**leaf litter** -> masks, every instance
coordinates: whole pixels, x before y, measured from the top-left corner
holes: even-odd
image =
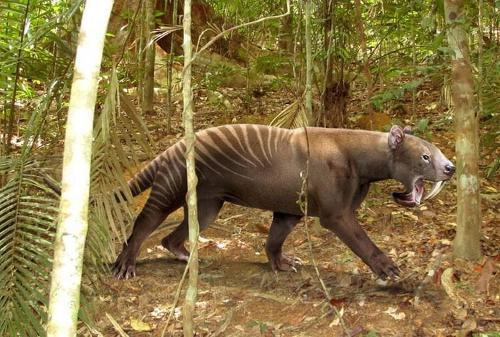
[[[347,336],[330,306],[336,307],[352,336],[451,336],[500,330],[500,284],[498,275],[500,238],[498,227],[498,198],[489,197],[498,194],[499,182],[491,179],[482,181],[486,189],[481,192],[489,196],[482,201],[483,227],[482,249],[486,257],[479,263],[452,260],[452,243],[456,228],[456,194],[454,182],[449,183],[436,198],[415,209],[405,209],[393,204],[389,197],[393,183],[376,184],[358,212],[367,232],[380,248],[393,257],[403,272],[398,281],[381,282],[376,280],[369,269],[333,234],[317,226],[310,229],[315,258],[322,277],[332,296],[330,300],[326,300],[309,258],[304,226],[299,224],[285,242],[284,251],[303,261],[295,273],[273,273],[268,266],[264,247],[272,213],[225,204],[217,222],[203,232],[200,242],[200,268],[199,291],[195,320],[198,336]],[[106,279],[93,301],[100,312],[112,313],[113,321],[96,313],[97,328],[105,336],[160,336],[172,304],[176,288],[184,269],[184,263],[178,261],[161,247],[158,242],[173,228],[169,226],[158,230],[145,241],[137,265],[137,277],[129,280]],[[428,119],[433,138],[448,154],[453,153],[453,133],[449,130],[433,131],[433,123],[439,116],[438,94],[424,97],[423,106],[432,106],[432,110],[421,112]],[[265,106],[275,107],[259,117],[264,124],[288,102],[293,101],[288,91],[264,96]],[[227,118],[209,106],[198,103],[196,109],[200,116],[198,127],[205,128]],[[175,309],[169,335],[182,337],[182,292],[180,302]],[[180,138],[162,135],[159,127],[153,134],[161,146],[168,146]],[[247,117],[234,114],[229,119],[245,123]],[[182,211],[177,211],[166,221],[181,220]],[[139,210],[144,201],[144,196],[136,199]],[[238,96],[238,88],[230,93]],[[179,125],[178,116],[172,125]]]

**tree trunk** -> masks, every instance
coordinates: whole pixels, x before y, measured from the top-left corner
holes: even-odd
[[[334,60],[333,59],[333,32],[334,26],[333,21],[333,0],[324,0],[323,3],[324,12],[323,31],[324,38],[323,43],[323,50],[326,51],[326,55],[324,67],[324,79],[322,91],[321,96],[321,102],[319,116],[317,123],[319,125],[325,125],[326,123],[325,115],[326,107],[328,103],[326,100],[327,90],[332,86],[333,80],[333,73],[332,69]]]
[[[169,48],[170,47],[168,59],[167,80],[168,85],[167,98],[167,106],[166,125],[167,133],[171,133],[171,126],[172,116],[175,111],[175,107],[172,103],[172,94],[173,82],[172,84],[173,76],[174,53],[175,47],[175,40],[172,36],[170,42]],[[178,11],[177,7],[178,1],[173,1],[172,16],[172,24],[173,26],[177,25],[177,16]]]
[[[87,0],[83,14],[77,49],[66,130],[63,165],[62,188],[60,208],[60,221],[56,232],[53,269],[49,302],[47,333],[47,337],[64,336],[76,336],[77,318],[79,308],[80,290],[84,248],[88,225],[88,198],[89,194],[93,120],[97,91],[98,80],[107,25],[113,4],[113,0]]]
[[[337,128],[345,127],[347,106],[350,88],[350,84],[342,78],[335,80],[326,88],[324,96],[325,106],[325,110],[322,124],[324,127]]]
[[[363,64],[363,70],[367,86],[367,95],[365,103],[367,111],[369,115],[370,123],[371,125],[373,122],[373,108],[371,103],[371,99],[373,91],[373,83],[372,76],[370,71],[368,55],[366,43],[365,31],[363,22],[362,13],[362,9],[361,5],[360,0],[354,0],[357,26],[357,27],[361,50],[362,54]]]
[[[195,141],[195,137],[193,125],[193,97],[191,85],[191,66],[192,52],[191,29],[191,0],[184,0],[184,15],[183,22],[184,36],[183,40],[184,58],[183,81],[183,118],[185,133],[187,182],[188,188],[186,199],[188,210],[189,242],[190,244],[190,256],[188,264],[189,270],[189,277],[184,306],[183,330],[186,337],[192,337],[194,334],[193,318],[197,294],[198,268],[198,242],[199,228],[197,212],[197,197],[196,193],[197,179],[195,168],[195,154],[194,149]]]
[[[321,108],[317,124],[326,127],[345,127],[346,111],[349,93],[349,83],[344,79],[343,72],[344,65],[342,60],[338,60],[340,64],[337,69],[336,73],[333,71],[335,63],[335,59],[333,55],[333,49],[336,47],[333,42],[333,37],[335,34],[335,19],[334,15],[337,2],[330,0],[324,0],[324,4],[325,18],[323,27],[324,31],[324,45],[323,47],[326,52],[327,56],[325,64],[325,78],[323,86],[323,90],[321,96]],[[344,46],[339,47],[344,49]]]
[[[291,54],[293,51],[293,18],[291,12],[289,16],[284,16],[281,20],[281,24],[279,38],[279,47],[280,51],[283,50]],[[286,1],[282,1],[283,5],[286,11],[287,4]],[[247,40],[248,42],[248,37]]]
[[[477,64],[478,72],[477,86],[478,106],[478,113],[480,117],[483,113],[483,23],[482,19],[483,13],[483,0],[478,0],[478,33],[477,40],[478,46],[477,50],[478,54]]]
[[[474,105],[474,83],[470,60],[467,34],[464,28],[464,0],[445,0],[444,4],[445,10],[445,19],[448,27],[447,34],[449,46],[454,52],[452,58],[452,99],[456,118],[457,193],[457,231],[454,243],[454,255],[459,258],[474,260],[479,258],[481,254],[480,247],[480,226],[481,220],[478,170],[479,150],[478,115]]]
[[[312,55],[311,32],[311,20],[312,4],[311,0],[306,0],[305,5],[305,35],[306,57],[306,77],[305,100],[305,106],[308,123],[310,126],[313,122],[312,96],[312,78],[313,74],[312,63]]]
[[[137,59],[137,97],[139,106],[143,107],[144,91],[145,65],[145,56],[144,49],[147,42],[146,32],[145,25],[145,8],[146,6],[144,1],[140,1],[140,16],[143,20],[139,20],[140,23],[137,28],[137,41],[135,44]]]
[[[146,45],[144,67],[144,85],[142,105],[143,111],[145,113],[149,113],[154,111],[154,78],[155,56],[155,43],[149,43],[152,39],[151,33],[155,28],[155,18],[154,13],[156,0],[145,0],[145,12],[146,16],[144,25],[145,33],[144,33]]]
[[[29,20],[28,16],[30,7],[30,2],[28,1],[25,7],[23,20],[21,24],[21,28],[19,31],[19,44],[17,52],[17,58],[14,83],[10,105],[8,121],[8,127],[7,124],[7,107],[6,109],[7,103],[5,98],[4,111],[5,121],[4,126],[5,126],[2,137],[2,140],[4,144],[4,150],[2,154],[7,155],[11,152],[11,143],[14,133],[14,122],[16,118],[16,104],[17,90],[20,78],[20,71],[22,63],[21,57],[23,49],[23,45],[25,33],[29,26]]]

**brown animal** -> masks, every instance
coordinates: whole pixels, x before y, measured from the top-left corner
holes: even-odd
[[[199,180],[197,189],[200,230],[205,228],[214,221],[224,202],[273,211],[273,218],[266,245],[266,251],[272,270],[290,270],[295,262],[282,253],[283,242],[303,215],[297,202],[302,183],[301,173],[305,170],[309,151],[309,174],[307,190],[309,205],[307,214],[319,217],[322,226],[332,231],[381,278],[394,277],[400,274],[397,266],[372,242],[355,217],[355,212],[365,197],[372,182],[390,179],[398,180],[405,186],[405,192],[392,193],[395,201],[405,206],[412,207],[417,205],[423,200],[424,180],[436,182],[435,187],[427,196],[432,197],[442,188],[442,183],[453,175],[455,168],[436,146],[420,138],[409,135],[400,126],[393,126],[388,133],[359,130],[312,128],[291,130],[259,125],[226,125],[198,132],[196,138],[196,169]],[[180,141],[158,156],[128,183],[134,196],[151,187],[150,197],[135,222],[133,231],[123,248],[114,265],[114,275],[119,278],[130,278],[136,275],[135,263],[141,244],[169,214],[182,206],[185,211],[185,218],[177,228],[162,240],[162,245],[182,260],[187,260],[188,252],[184,246],[188,233],[185,199],[186,190],[185,151],[184,141]]]

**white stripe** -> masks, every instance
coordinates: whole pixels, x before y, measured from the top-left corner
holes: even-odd
[[[223,132],[219,130],[216,130],[220,132],[220,137],[224,143],[226,145],[231,149],[233,150],[235,154],[239,156],[240,158],[244,160],[250,164],[255,167],[257,167],[257,165],[241,154],[241,151],[239,151],[235,148],[231,142]],[[243,148],[242,144],[240,142],[241,147]],[[245,165],[243,167],[249,167]],[[230,128],[225,128],[228,129]]]
[[[158,172],[158,176],[161,178],[163,178],[163,180],[168,186],[169,190],[171,194],[174,194],[174,192],[171,186],[169,179],[165,174],[163,171],[159,171],[161,172]]]
[[[218,162],[218,160],[212,156],[212,154],[206,149],[202,143],[198,142],[197,144],[199,149],[201,150],[201,153],[205,155],[210,159],[217,165],[223,169],[224,169],[236,175],[240,176],[244,178],[251,179],[250,177],[243,175],[237,172]],[[211,167],[209,166],[212,170],[218,172]]]
[[[246,146],[245,150],[247,150],[252,157],[258,161],[262,167],[266,167],[265,166],[261,160],[257,157],[253,151],[249,142],[247,128],[246,130],[246,126],[242,126],[241,128]]]
[[[232,158],[226,154],[223,150],[219,148],[219,145],[215,143],[207,133],[203,138],[201,136],[198,140],[199,142],[201,141],[205,141],[210,142],[210,144],[217,152],[230,161],[239,166],[244,167],[248,167],[248,166],[241,163]]]
[[[268,149],[270,159],[272,160],[273,154],[272,155],[271,144],[271,133],[273,130],[273,128],[268,128],[267,131],[267,151]]]
[[[258,141],[262,152],[268,164],[270,164],[270,161],[268,157],[266,152],[265,151],[262,136],[259,129],[256,125],[252,125],[252,127],[255,131],[256,132]]]

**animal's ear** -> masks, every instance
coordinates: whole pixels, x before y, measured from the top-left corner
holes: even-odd
[[[393,150],[394,150],[403,143],[405,137],[405,133],[403,129],[399,126],[397,125],[393,125],[390,130],[389,132],[388,141],[389,147]]]
[[[406,134],[410,134],[410,135],[412,134],[412,130],[410,126],[405,126],[403,130],[404,133]]]

